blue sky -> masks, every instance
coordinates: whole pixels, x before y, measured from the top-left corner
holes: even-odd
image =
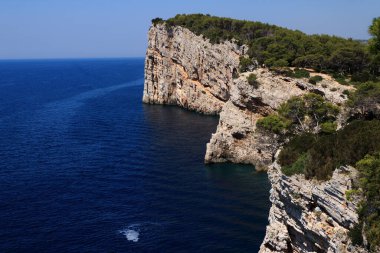
[[[135,57],[144,56],[146,47],[147,33],[152,18],[159,17],[168,18],[178,13],[208,13],[214,15],[265,22],[303,31],[307,33],[324,33],[359,39],[368,39],[367,29],[373,17],[380,16],[380,0],[190,0],[186,1],[180,0],[0,0],[0,59],[53,58],[129,57]]]

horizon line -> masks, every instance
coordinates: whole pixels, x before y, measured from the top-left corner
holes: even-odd
[[[112,57],[57,57],[37,58],[0,58],[0,61],[25,61],[44,60],[106,60],[111,59],[109,60],[116,59],[131,59],[136,58],[134,59],[141,58],[145,58],[145,56],[130,56],[114,57],[110,56]]]

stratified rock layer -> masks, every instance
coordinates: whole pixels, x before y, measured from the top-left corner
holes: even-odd
[[[145,103],[168,104],[178,105],[188,109],[193,110],[207,114],[219,114],[224,104],[224,102],[228,100],[230,95],[229,90],[232,83],[233,75],[237,70],[239,63],[239,58],[243,53],[245,47],[240,47],[230,42],[214,45],[186,29],[179,27],[168,29],[163,25],[158,25],[151,28],[149,32],[149,38],[145,66],[145,82],[143,100]]]
[[[301,79],[294,79],[276,75],[266,69],[260,68],[252,72],[242,74],[239,78],[233,80],[230,86],[230,99],[224,106],[220,115],[220,121],[216,133],[212,137],[207,147],[205,162],[224,162],[229,161],[237,163],[243,163],[254,164],[257,169],[264,169],[272,163],[274,155],[279,147],[278,136],[260,131],[256,130],[256,124],[257,120],[275,111],[282,104],[294,96],[300,96],[309,92],[315,92],[324,95],[326,99],[336,104],[342,103],[346,100],[346,96],[342,94],[344,87],[333,80],[327,77],[319,85],[312,85]],[[247,83],[247,77],[252,73],[256,75],[259,86],[257,89]]]
[[[197,36],[187,29],[180,27],[167,28],[163,23],[150,28],[145,67],[145,79],[143,99],[144,103],[176,105],[205,114],[220,114],[220,119],[217,129],[207,146],[205,162],[230,162],[253,164],[258,169],[269,169],[268,173],[272,185],[271,196],[272,205],[265,239],[261,247],[260,252],[365,252],[352,246],[347,235],[348,229],[357,222],[356,204],[345,199],[345,191],[352,188],[351,180],[356,176],[354,168],[341,168],[336,171],[332,179],[324,183],[308,181],[300,176],[287,177],[282,174],[279,167],[273,161],[280,144],[278,135],[267,133],[256,128],[257,120],[277,110],[279,106],[290,98],[312,92],[322,95],[328,100],[338,105],[343,103],[347,98],[342,92],[350,87],[340,85],[329,76],[320,74],[324,80],[315,85],[309,84],[306,79],[295,79],[277,75],[264,68],[260,68],[248,73],[238,74],[239,58],[245,55],[247,47],[228,42],[212,44],[201,36]],[[257,76],[258,88],[249,85],[247,78],[252,73]]]
[[[269,220],[270,224],[267,228],[265,239],[261,246],[260,253],[275,252],[332,252],[336,253],[341,252],[366,252],[364,249],[353,246],[348,235],[349,229],[353,227],[358,221],[357,210],[358,200],[347,201],[345,193],[353,188],[353,181],[357,180],[358,173],[353,167],[343,167],[336,169],[331,179],[325,182],[319,182],[306,180],[303,176],[299,175],[288,177],[282,174],[278,165],[275,163],[270,168],[268,172],[272,187],[270,194],[270,198],[272,205],[270,211]]]
[[[247,83],[247,76],[252,73],[246,73],[238,77],[239,59],[247,50],[247,46],[239,46],[231,42],[225,42],[221,44],[212,44],[201,36],[196,35],[187,29],[180,27],[167,28],[164,24],[159,24],[150,28],[145,67],[145,79],[143,99],[144,103],[177,105],[192,110],[206,114],[220,114],[220,121],[217,131],[212,137],[207,147],[205,158],[206,163],[232,161],[230,162],[254,164],[258,168],[265,168],[273,162],[273,156],[278,147],[277,138],[278,137],[257,131],[255,126],[258,119],[276,110],[280,104],[286,101],[293,96],[299,96],[308,92],[316,92],[325,96],[325,98],[335,103],[342,103],[347,98],[342,93],[347,87],[339,84],[327,76],[317,85],[308,84],[307,80],[289,78],[276,75],[266,69],[258,69],[253,72],[257,76],[260,87],[256,89]]]

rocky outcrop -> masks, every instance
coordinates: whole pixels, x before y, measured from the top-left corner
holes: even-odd
[[[267,228],[266,235],[260,249],[260,253],[276,252],[367,252],[364,249],[353,246],[348,235],[349,229],[359,222],[357,213],[358,199],[347,200],[345,193],[353,188],[353,182],[357,180],[358,173],[353,167],[342,167],[335,170],[331,179],[325,182],[321,182],[306,180],[303,176],[299,175],[288,177],[281,173],[280,167],[275,163],[270,168],[268,172],[272,188],[270,192],[270,198],[272,205],[270,211],[269,220],[270,224]]]
[[[230,99],[224,106],[220,115],[220,121],[216,132],[207,145],[207,150],[205,158],[205,162],[222,162],[229,161],[237,163],[243,163],[254,164],[257,169],[265,169],[274,161],[273,157],[280,144],[278,136],[260,131],[256,130],[256,124],[257,120],[277,110],[280,105],[294,96],[300,96],[309,92],[314,92],[322,95],[328,100],[336,104],[341,104],[346,100],[346,96],[342,94],[344,87],[327,76],[322,82],[317,85],[313,85],[302,79],[294,79],[277,75],[263,68],[260,68],[254,71],[242,74],[239,78],[233,80],[230,90]],[[252,73],[256,75],[259,87],[255,88],[247,82],[247,77]]]
[[[321,95],[331,102],[338,105],[342,104],[347,98],[343,91],[351,88],[339,84],[328,75],[317,74],[323,76],[323,80],[314,85],[308,83],[306,79],[295,79],[279,75],[264,68],[258,68],[252,72],[239,74],[239,57],[244,57],[247,50],[247,46],[239,46],[231,42],[212,44],[207,40],[182,27],[167,27],[163,24],[158,24],[150,28],[145,67],[145,78],[143,99],[144,103],[176,105],[205,114],[220,114],[218,127],[207,146],[204,162],[230,162],[253,164],[258,169],[269,169],[268,174],[272,185],[271,196],[272,206],[266,236],[260,250],[262,252],[365,252],[352,246],[347,235],[348,229],[357,222],[356,202],[347,201],[344,192],[352,188],[352,181],[356,176],[356,171],[352,168],[341,168],[337,170],[331,180],[323,183],[305,180],[302,176],[285,177],[275,162],[275,154],[278,150],[282,141],[279,136],[256,129],[257,120],[277,110],[279,106],[293,96],[300,96],[309,92],[313,92]],[[255,74],[259,84],[256,88],[248,83],[247,78],[250,74]],[[338,121],[344,123],[344,116]]]
[[[220,114],[220,122],[216,132],[212,137],[207,147],[205,162],[210,163],[232,161],[230,162],[253,164],[258,168],[265,168],[273,162],[273,156],[278,147],[277,136],[267,134],[256,130],[256,120],[276,110],[280,104],[286,101],[293,96],[297,96],[310,92],[321,94],[334,103],[341,103],[347,98],[341,93],[348,87],[340,85],[328,76],[324,76],[324,80],[316,85],[308,84],[306,79],[294,79],[277,75],[264,68],[257,69],[253,73],[257,75],[260,85],[257,89],[247,83],[247,76],[252,73],[245,73],[238,78],[239,58],[244,55],[248,48],[227,41],[221,44],[212,44],[201,36],[197,36],[186,28],[178,27],[169,28],[162,24],[158,24],[150,28],[145,67],[145,79],[143,99],[144,103],[177,105],[192,110],[207,114]]]
[[[143,102],[155,104],[165,104],[178,105],[185,108],[208,114],[219,114],[224,104],[230,97],[230,88],[234,75],[237,74],[240,56],[244,55],[245,46],[238,46],[234,43],[228,42],[221,44],[212,44],[201,36],[197,36],[187,29],[180,27],[168,28],[163,24],[159,24],[150,28],[149,35],[148,46],[145,65],[145,80]]]

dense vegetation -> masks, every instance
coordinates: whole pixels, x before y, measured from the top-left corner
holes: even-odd
[[[380,243],[380,187],[379,189],[380,181],[380,152],[371,155],[367,155],[364,159],[360,160],[356,165],[359,170],[361,174],[360,185],[362,191],[365,198],[359,211],[360,221],[359,227],[361,230],[364,223],[364,232],[366,236],[370,249],[374,252],[379,249]]]
[[[269,67],[274,66],[284,67],[285,66],[292,66],[308,68],[312,68],[319,71],[327,71],[344,74],[365,73],[365,76],[377,75],[380,70],[380,54],[373,54],[377,57],[371,57],[368,52],[366,43],[349,39],[326,35],[309,35],[297,30],[292,30],[259,22],[236,20],[228,18],[223,18],[200,14],[193,14],[189,15],[178,15],[165,21],[159,18],[152,20],[153,24],[166,22],[167,27],[178,26],[186,27],[197,35],[202,35],[209,39],[211,43],[219,43],[226,40],[230,40],[234,39],[238,44],[245,44],[249,46],[249,55],[251,59],[257,60],[260,64],[264,64]],[[379,25],[373,25],[370,30],[371,33],[374,37],[370,44],[373,52],[379,52],[380,46],[377,39],[380,39],[380,32]]]
[[[294,138],[284,147],[279,156],[279,162],[285,169],[286,174],[290,175],[298,173],[303,173],[308,178],[315,178],[320,180],[324,180],[328,179],[336,168],[342,165],[353,165],[365,156],[380,150],[380,121],[374,120],[372,121],[354,121],[344,128],[330,135],[320,134],[312,134],[308,133]]]
[[[353,93],[348,95],[350,98],[349,105],[354,108],[355,112],[359,115],[357,117],[364,119],[371,119],[375,118],[380,119],[380,82],[366,82],[368,83],[363,83],[356,86],[357,90]]]
[[[369,43],[369,48],[371,57],[371,61],[375,72],[379,73],[380,71],[380,17],[373,19],[373,21],[370,27],[369,28],[369,33],[373,36],[370,40]]]
[[[268,116],[258,120],[257,125],[258,127],[277,134],[284,134],[291,124],[291,121],[279,115],[275,114],[270,114]]]
[[[213,43],[220,43],[226,40],[233,40],[240,45],[249,45],[248,57],[241,57],[239,72],[251,71],[256,64],[263,64],[279,74],[294,78],[308,78],[309,83],[316,84],[322,80],[321,76],[310,76],[309,72],[302,68],[310,68],[317,71],[330,73],[342,85],[355,85],[356,92],[344,91],[350,97],[347,104],[350,108],[352,117],[350,124],[337,131],[336,119],[340,109],[316,94],[307,94],[302,97],[294,97],[282,105],[277,112],[259,120],[256,125],[263,130],[273,132],[290,140],[281,151],[278,159],[284,175],[303,174],[308,178],[323,180],[330,178],[334,170],[341,165],[355,165],[360,172],[359,190],[346,193],[348,197],[355,192],[364,196],[359,212],[361,221],[350,233],[353,243],[363,244],[362,231],[366,234],[368,246],[373,252],[380,248],[380,83],[378,79],[380,72],[380,17],[374,19],[369,29],[369,33],[372,37],[368,43],[326,35],[306,35],[305,33],[258,22],[244,21],[199,14],[179,15],[165,21],[159,18],[152,20],[153,24],[165,23],[168,29],[177,26],[185,27],[198,35],[202,35]],[[259,84],[253,74],[247,77],[248,83],[257,88]]]
[[[300,97],[293,97],[279,107],[278,114],[272,114],[257,121],[257,126],[269,131],[279,134],[293,134],[311,132],[319,132],[322,128],[322,131],[327,132],[335,131],[336,125],[334,122],[339,112],[339,108],[326,100],[321,95],[310,93]]]
[[[315,101],[320,101],[316,103],[305,102],[305,98],[293,98],[281,106],[277,114],[272,114],[258,121],[258,127],[285,136],[290,136],[291,140],[284,147],[279,155],[278,160],[285,175],[303,174],[308,178],[315,178],[319,180],[329,179],[336,168],[342,165],[354,165],[360,172],[360,190],[347,192],[348,196],[357,191],[361,192],[363,199],[359,212],[360,222],[350,232],[352,242],[363,245],[362,231],[364,231],[367,241],[367,247],[373,252],[378,252],[380,245],[380,123],[380,83],[372,82],[356,84],[356,92],[344,92],[350,96],[348,102],[355,120],[351,122],[341,130],[336,131],[337,125],[334,121],[336,110],[331,104],[320,104],[321,98],[316,97]],[[321,113],[319,119],[327,119],[320,123],[319,131],[310,131],[311,127],[302,128],[300,122],[307,122],[310,127],[310,120],[304,120],[311,116],[310,112]],[[310,105],[314,104],[319,104],[319,109]],[[302,135],[294,135],[296,133]]]

